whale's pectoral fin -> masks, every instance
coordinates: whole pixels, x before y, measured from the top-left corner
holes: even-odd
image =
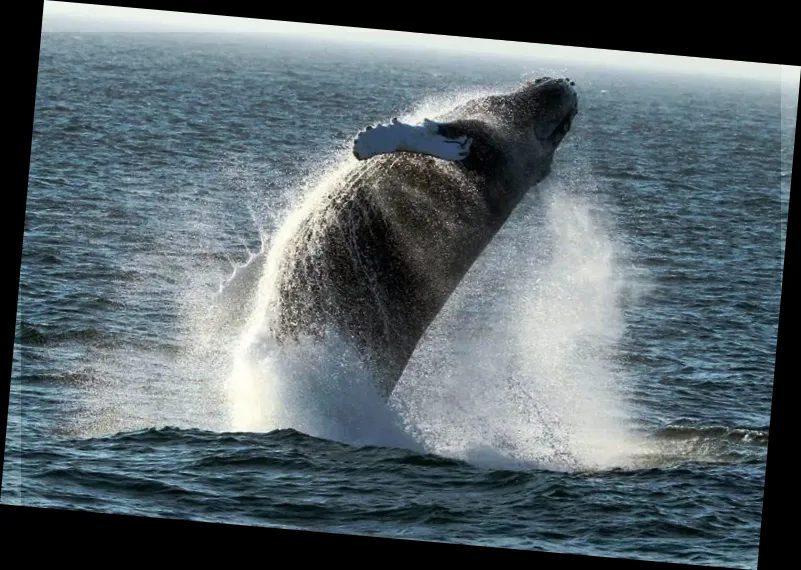
[[[354,142],[353,152],[355,157],[360,160],[365,160],[378,155],[399,152],[407,152],[427,155],[450,161],[459,161],[465,159],[470,153],[471,140],[465,136],[454,138],[443,136],[440,132],[440,124],[436,122],[425,119],[421,125],[413,125],[402,123],[395,118],[389,125],[379,125],[375,127],[369,127],[358,134]]]

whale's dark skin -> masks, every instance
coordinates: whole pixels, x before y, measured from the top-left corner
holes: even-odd
[[[395,152],[366,159],[330,188],[307,214],[282,251],[276,285],[277,303],[271,325],[272,335],[282,343],[303,337],[321,338],[332,328],[353,342],[374,373],[378,392],[388,400],[419,340],[482,251],[492,239],[528,190],[550,174],[553,154],[570,127],[577,110],[577,95],[569,80],[541,78],[512,93],[475,99],[438,118],[440,135],[456,138],[466,134],[472,141],[469,155],[461,161],[448,161],[413,152]]]

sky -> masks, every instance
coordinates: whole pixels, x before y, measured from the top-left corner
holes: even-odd
[[[77,32],[104,29],[119,31],[160,31],[249,32],[301,36],[313,35],[323,39],[358,41],[385,45],[425,47],[450,51],[492,53],[517,57],[529,57],[565,63],[579,63],[655,70],[688,72],[777,81],[781,76],[783,83],[798,84],[801,67],[641,53],[560,46],[380,30],[230,17],[49,1],[44,2],[43,31],[59,28]]]

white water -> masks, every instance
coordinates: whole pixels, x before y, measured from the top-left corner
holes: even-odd
[[[492,466],[516,467],[535,466],[557,469],[603,469],[627,466],[641,444],[628,429],[632,413],[624,403],[625,376],[612,365],[616,346],[624,331],[621,304],[626,282],[615,244],[586,199],[566,192],[558,180],[543,185],[543,202],[513,218],[482,257],[427,334],[396,393],[410,428],[432,452]]]
[[[94,362],[95,371],[108,381],[90,408],[94,423],[106,431],[168,425],[226,431],[264,432],[291,427],[309,435],[352,443],[405,447],[497,467],[543,467],[555,469],[601,469],[627,466],[640,447],[627,428],[632,414],[624,404],[625,377],[610,364],[625,326],[620,305],[629,277],[623,272],[614,230],[592,207],[592,177],[568,173],[569,178],[560,180],[558,171],[544,184],[522,204],[462,283],[419,345],[388,407],[374,393],[368,373],[360,368],[345,344],[334,340],[323,347],[311,344],[279,349],[270,343],[266,330],[274,297],[277,256],[306,210],[321,198],[327,186],[357,163],[344,145],[303,191],[306,204],[289,215],[263,242],[269,245],[209,304],[209,279],[217,267],[189,267],[176,295],[183,309],[186,350],[173,360],[154,359],[154,372],[149,372],[146,355],[118,351]],[[478,94],[465,93],[447,100],[430,100],[401,119],[416,123]],[[163,375],[145,389],[130,387],[132,371]]]
[[[495,466],[538,466],[556,469],[601,469],[626,466],[641,446],[628,429],[632,413],[624,404],[625,377],[612,365],[616,345],[625,329],[620,304],[628,277],[623,273],[613,229],[603,225],[590,200],[553,176],[537,192],[544,192],[542,203],[525,202],[473,268],[421,342],[388,407],[372,392],[369,374],[355,363],[344,344],[334,341],[322,348],[313,344],[287,349],[272,347],[264,334],[268,321],[275,267],[267,263],[252,316],[236,347],[227,387],[231,429],[261,431],[290,427],[311,435],[353,443],[410,447]],[[298,211],[277,233],[273,252],[278,251],[303,213]],[[436,115],[444,105],[437,109],[430,102],[406,116],[410,119]],[[347,160],[339,171],[321,177],[317,195],[348,167]],[[592,178],[584,177],[572,184],[591,191]]]

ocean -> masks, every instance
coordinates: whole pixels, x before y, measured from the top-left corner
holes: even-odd
[[[757,563],[797,101],[775,82],[683,75],[385,48],[301,39],[179,33],[42,33],[1,501],[12,504],[744,568]],[[552,176],[531,191],[466,277],[421,341],[387,407],[363,394],[365,378],[343,365],[337,348],[265,359],[245,378],[237,372],[237,350],[253,312],[263,258],[295,209],[316,189],[332,183],[354,159],[350,151],[355,133],[396,116],[419,121],[479,93],[503,91],[541,75],[566,75],[576,82],[580,112],[556,156]]]

